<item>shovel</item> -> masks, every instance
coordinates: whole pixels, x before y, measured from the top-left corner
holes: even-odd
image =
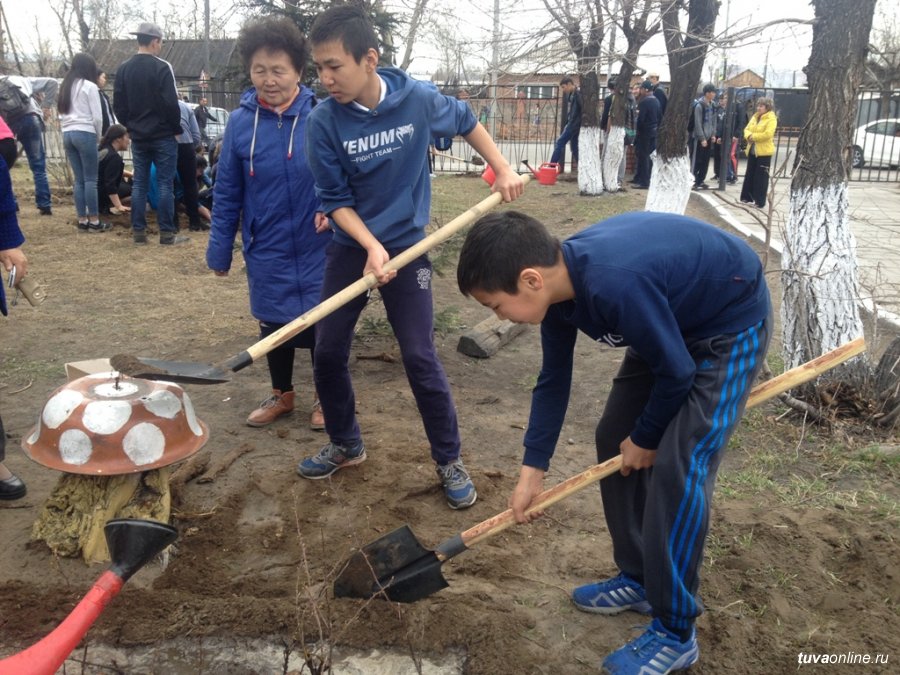
[[[169,525],[155,521],[135,519],[113,519],[105,525],[104,530],[112,562],[109,568],[103,573],[90,590],[60,625],[40,641],[23,651],[0,661],[0,675],[19,675],[26,673],[33,675],[53,675],[81,640],[109,602],[116,596],[130,577],[176,539],[177,531]]]
[[[219,365],[123,356],[113,358],[113,368],[133,377],[193,384],[215,384],[229,381],[232,374],[244,368],[360,295],[375,287],[378,283],[374,274],[369,273],[284,326],[275,332]],[[439,229],[388,261],[382,268],[386,272],[398,270],[445,241],[502,202],[501,193],[494,193]],[[529,175],[521,175],[525,185],[530,179]]]
[[[443,541],[432,551],[424,548],[406,524],[353,553],[334,582],[334,597],[370,598],[375,596],[398,602],[414,602],[449,586],[440,571],[443,563],[481,541],[506,529],[515,523],[512,510],[508,509],[463,532]],[[753,388],[745,407],[750,408],[811,379],[866,350],[864,339],[859,338]],[[525,513],[541,511],[595,482],[620,470],[623,459],[619,456],[592,467],[537,495]]]

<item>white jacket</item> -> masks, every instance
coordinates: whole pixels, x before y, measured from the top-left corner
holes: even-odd
[[[86,80],[80,79],[74,81],[72,86],[71,105],[70,109],[67,113],[59,115],[61,128],[64,133],[68,131],[79,131],[94,132],[99,139],[102,132],[102,111],[99,90],[96,84]]]

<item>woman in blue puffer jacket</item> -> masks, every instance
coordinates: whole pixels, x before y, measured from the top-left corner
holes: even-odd
[[[245,25],[239,33],[238,49],[254,85],[241,96],[240,107],[229,116],[217,169],[207,264],[219,276],[227,275],[232,263],[233,246],[239,226],[249,285],[251,312],[260,323],[260,338],[266,337],[319,303],[326,247],[332,236],[315,194],[314,181],[305,159],[304,140],[307,117],[315,103],[314,93],[299,83],[310,51],[300,30],[288,19],[265,18]],[[247,419],[249,426],[264,427],[294,409],[293,366],[295,348],[308,349],[314,359],[314,326],[267,354],[273,392]],[[312,429],[324,429],[324,421],[315,394],[310,422]]]

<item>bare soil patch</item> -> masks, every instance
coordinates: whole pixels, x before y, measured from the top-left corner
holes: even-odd
[[[637,614],[606,618],[577,612],[567,598],[572,586],[615,572],[597,489],[588,489],[556,506],[539,523],[507,531],[446,563],[443,568],[451,587],[411,606],[330,598],[325,590],[352,550],[406,523],[428,547],[505,509],[521,460],[521,443],[540,358],[539,332],[532,328],[489,360],[475,360],[455,352],[461,330],[487,317],[486,310],[460,296],[455,286],[456,239],[436,252],[435,302],[440,350],[458,405],[465,459],[480,493],[475,507],[457,513],[447,508],[435,476],[420,420],[378,302],[364,312],[352,362],[360,419],[370,460],[324,481],[303,481],[293,469],[300,458],[317,450],[325,438],[307,429],[304,406],[312,403],[310,370],[305,358],[297,358],[295,382],[301,407],[291,417],[262,430],[244,426],[244,418],[269,391],[264,363],[242,371],[226,384],[186,387],[200,417],[211,428],[208,462],[201,474],[178,485],[175,520],[181,535],[167,567],[152,564],[133,579],[92,628],[86,643],[129,647],[181,637],[262,638],[300,647],[323,638],[349,648],[392,648],[417,656],[462,649],[467,674],[593,673],[606,654],[637,634]],[[807,427],[771,402],[747,415],[721,473],[701,592],[707,611],[698,622],[702,658],[693,673],[783,673],[797,671],[797,652],[890,654],[890,666],[861,672],[891,672],[900,656],[900,548],[896,440],[882,438],[862,425],[840,422],[832,435]],[[21,302],[3,323],[0,407],[9,436],[7,464],[29,484],[25,500],[0,505],[4,545],[0,549],[0,653],[9,655],[47,635],[68,613],[103,569],[51,556],[45,546],[29,543],[31,525],[59,475],[26,459],[16,446],[34,424],[49,393],[65,381],[64,362],[123,354],[216,363],[243,350],[258,339],[239,258],[228,278],[216,278],[205,268],[205,234],[192,232],[190,244],[177,247],[133,246],[125,217],[108,234],[77,234],[68,199],[59,198],[53,217],[39,217],[30,201],[30,176],[18,166],[15,175],[32,274],[47,287],[49,299],[36,310]],[[594,464],[593,430],[622,352],[579,342],[572,402],[547,487]],[[572,181],[548,187],[531,185],[517,206],[551,225],[561,238],[612,213],[642,207],[645,192],[585,199]],[[434,224],[445,223],[488,194],[479,178],[442,176],[435,180]],[[712,220],[712,211],[692,200],[689,212]]]

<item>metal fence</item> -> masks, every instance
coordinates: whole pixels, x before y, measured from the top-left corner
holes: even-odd
[[[536,166],[549,159],[561,126],[562,108],[554,86],[537,98],[528,98],[523,91],[516,97],[490,98],[468,98],[467,102],[476,117],[492,135],[504,155],[515,168],[522,169],[521,161],[526,160]],[[855,133],[851,146],[852,166],[850,180],[872,182],[900,182],[900,91],[886,94],[864,93],[860,95],[859,119],[861,125]],[[779,168],[790,153],[794,153],[806,113],[806,100],[794,90],[790,90],[791,97],[781,90],[773,90],[780,123],[776,138],[776,151],[772,165]],[[434,172],[457,172],[478,170],[481,165],[473,162],[474,150],[460,137],[456,137],[450,148],[436,152],[433,165]],[[47,123],[46,138],[48,157],[51,161],[64,161],[62,138],[54,119]],[[240,92],[222,91],[208,91],[209,104],[231,110],[239,104]],[[746,110],[752,110],[752,101],[747,101]],[[792,122],[791,126],[781,124],[781,120]]]

